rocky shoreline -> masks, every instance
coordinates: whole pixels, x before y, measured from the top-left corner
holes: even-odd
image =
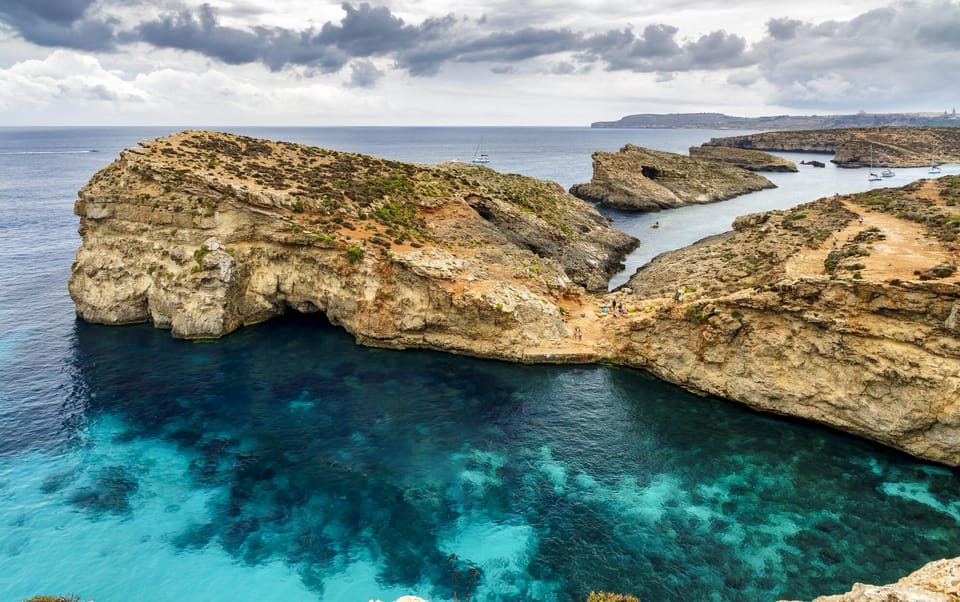
[[[766,132],[750,135],[714,138],[701,147],[725,147],[776,152],[801,152],[833,154],[832,163],[844,168],[877,167],[920,167],[960,161],[960,127],[893,127],[849,128]]]
[[[366,345],[396,348],[418,347],[520,362],[580,363],[605,361],[644,369],[671,383],[771,412],[813,420],[951,466],[960,466],[960,299],[957,235],[960,228],[960,178],[946,177],[906,187],[819,200],[793,209],[741,217],[729,233],[658,258],[613,294],[604,292],[608,276],[638,241],[612,228],[594,209],[553,184],[464,164],[417,166],[333,151],[206,132],[186,132],[129,149],[81,190],[75,208],[83,238],[68,286],[80,317],[98,323],[150,322],[185,338],[217,337],[288,311],[323,312]]]

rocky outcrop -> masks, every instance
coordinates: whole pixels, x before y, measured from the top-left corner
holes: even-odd
[[[960,261],[960,178],[947,176],[909,186],[821,200],[792,209],[740,217],[731,232],[655,259],[614,294],[604,291],[608,276],[636,240],[613,229],[596,211],[553,184],[464,164],[417,166],[346,153],[205,132],[186,132],[126,151],[82,189],[75,207],[83,239],[68,287],[81,317],[99,323],[153,322],[181,337],[215,337],[288,311],[323,312],[366,345],[427,348],[524,362],[611,362],[645,369],[669,382],[772,412],[814,420],[952,466],[960,466],[960,275],[948,269]],[[614,300],[624,311],[609,311]]]
[[[747,170],[718,161],[692,158],[677,154],[626,145],[618,152],[597,152],[593,154],[593,174],[591,182],[572,186],[569,192],[583,199],[618,209],[645,211],[655,211],[693,204],[709,203],[729,199],[749,192],[776,187],[769,180]]]
[[[960,557],[931,562],[915,572],[892,584],[879,586],[856,583],[850,591],[843,594],[817,597],[813,602],[957,602],[960,598]]]
[[[960,292],[957,277],[927,282],[914,275],[919,266],[958,261],[955,243],[928,238],[922,243],[931,255],[913,259],[906,249],[929,230],[891,215],[869,214],[861,203],[873,199],[867,195],[823,200],[788,211],[746,216],[735,221],[735,231],[655,259],[631,277],[621,298],[644,309],[639,319],[613,323],[615,354],[629,364],[646,369],[670,382],[741,402],[761,410],[813,420],[905,450],[917,456],[955,466],[960,464]],[[935,193],[933,180],[916,189],[917,203]],[[849,242],[843,262],[837,267],[831,253]],[[670,299],[680,290],[681,302],[651,303],[650,299]],[[901,198],[901,204],[890,203],[890,210],[904,212],[909,200]],[[873,228],[887,236],[873,239],[863,234]],[[953,206],[941,207],[942,215],[958,215]],[[941,239],[953,238],[952,227]],[[930,223],[941,221],[931,212]]]
[[[80,192],[75,207],[83,239],[68,287],[80,316],[91,322],[114,324],[149,321],[184,338],[219,337],[243,325],[259,322],[288,311],[323,312],[366,344],[395,347],[416,346],[523,360],[524,350],[567,335],[558,302],[563,295],[605,288],[609,276],[637,241],[610,227],[607,220],[553,183],[506,175],[472,165],[416,166],[352,154],[209,132],[187,132],[141,144],[95,175]]]
[[[694,158],[724,162],[750,171],[761,172],[797,172],[798,168],[793,162],[763,151],[743,149],[734,147],[712,146],[699,146],[689,148],[689,155]]]
[[[741,136],[713,138],[702,146],[707,147],[720,146],[776,152],[809,152],[834,154],[833,163],[840,167],[854,168],[874,166],[879,167],[917,167],[960,161],[960,128],[950,127],[871,127],[867,128],[851,128],[768,132]]]

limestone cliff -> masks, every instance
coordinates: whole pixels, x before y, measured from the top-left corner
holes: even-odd
[[[887,190],[817,201],[786,211],[746,216],[735,221],[735,231],[655,259],[633,276],[620,297],[640,308],[638,320],[617,320],[611,326],[613,352],[629,364],[644,368],[671,382],[744,403],[761,410],[810,419],[908,451],[914,455],[955,466],[960,464],[960,287],[954,270],[958,259],[957,233],[960,229],[960,182],[953,178],[925,181],[901,191]],[[943,266],[944,278],[923,279],[933,266]],[[681,302],[666,301],[680,290]]]
[[[618,153],[598,152],[593,154],[593,175],[590,183],[576,184],[569,190],[575,196],[613,208],[644,211],[655,211],[693,204],[716,202],[758,190],[776,187],[773,183],[759,175],[721,161],[693,158],[678,154],[652,150],[627,144]]]
[[[420,346],[521,360],[526,349],[567,335],[559,305],[561,296],[604,287],[635,239],[611,228],[606,219],[557,185],[465,164],[418,166],[353,154],[196,130],[141,144],[95,175],[80,192],[75,207],[83,239],[68,287],[80,317],[93,322],[113,324],[149,321],[181,338],[219,337],[245,324],[260,322],[292,308],[302,312],[321,311],[365,343],[393,347]]]
[[[749,135],[715,138],[701,146],[706,147],[721,146],[777,152],[809,152],[834,154],[832,162],[841,167],[917,167],[960,161],[960,128],[950,127],[871,127],[867,128],[852,128],[767,132]]]
[[[615,293],[604,293],[608,276],[636,240],[613,229],[595,210],[554,184],[465,164],[417,166],[345,153],[207,132],[186,132],[128,150],[81,189],[76,207],[83,239],[68,287],[81,317],[98,323],[152,322],[182,337],[215,337],[287,311],[322,312],[367,345],[428,348],[526,362],[612,362],[642,368],[670,382],[773,412],[815,420],[951,466],[960,466],[960,257],[960,178],[948,176],[908,186],[816,201],[790,210],[741,217],[731,232],[655,259]]]

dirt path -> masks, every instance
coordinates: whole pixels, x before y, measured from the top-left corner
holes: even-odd
[[[841,199],[848,209],[863,216],[862,223],[855,220],[842,230],[834,233],[818,250],[806,249],[789,260],[786,265],[786,276],[793,277],[805,275],[824,274],[824,262],[830,251],[840,248],[846,243],[852,241],[857,234],[872,227],[879,228],[885,239],[867,244],[871,255],[857,258],[858,262],[866,266],[861,272],[865,278],[876,280],[889,280],[893,279],[910,280],[917,279],[916,271],[924,271],[938,264],[958,262],[959,256],[942,242],[927,236],[925,228],[919,224],[903,220],[888,214],[871,212],[869,208],[853,203],[849,197]],[[953,282],[960,281],[960,274],[943,280]]]

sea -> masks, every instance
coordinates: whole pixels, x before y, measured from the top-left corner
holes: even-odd
[[[321,317],[292,316],[245,328],[214,342],[185,342],[149,325],[99,326],[78,321],[65,287],[80,239],[72,209],[78,188],[126,147],[185,128],[153,127],[65,128],[0,128],[0,601],[19,601],[35,595],[73,595],[98,602],[390,601],[407,594],[438,601],[584,601],[591,591],[625,592],[652,601],[772,601],[848,591],[854,582],[890,583],[934,559],[960,555],[960,480],[957,472],[811,423],[756,412],[722,399],[694,395],[637,370],[610,366],[530,366],[417,350],[366,349]],[[591,179],[591,152],[616,150],[627,143],[680,153],[726,131],[563,128],[243,128],[228,131],[422,163],[470,159],[481,144],[493,169],[557,181],[565,187]],[[643,241],[611,284],[613,288],[658,254],[727,230],[736,216],[879,186],[898,186],[928,175],[925,169],[897,169],[895,177],[871,184],[864,169],[841,169],[829,166],[769,176],[779,187],[724,202],[650,214],[603,211],[615,224]],[[783,154],[791,160],[830,160],[824,155]],[[960,173],[960,165],[946,165],[942,174]]]

